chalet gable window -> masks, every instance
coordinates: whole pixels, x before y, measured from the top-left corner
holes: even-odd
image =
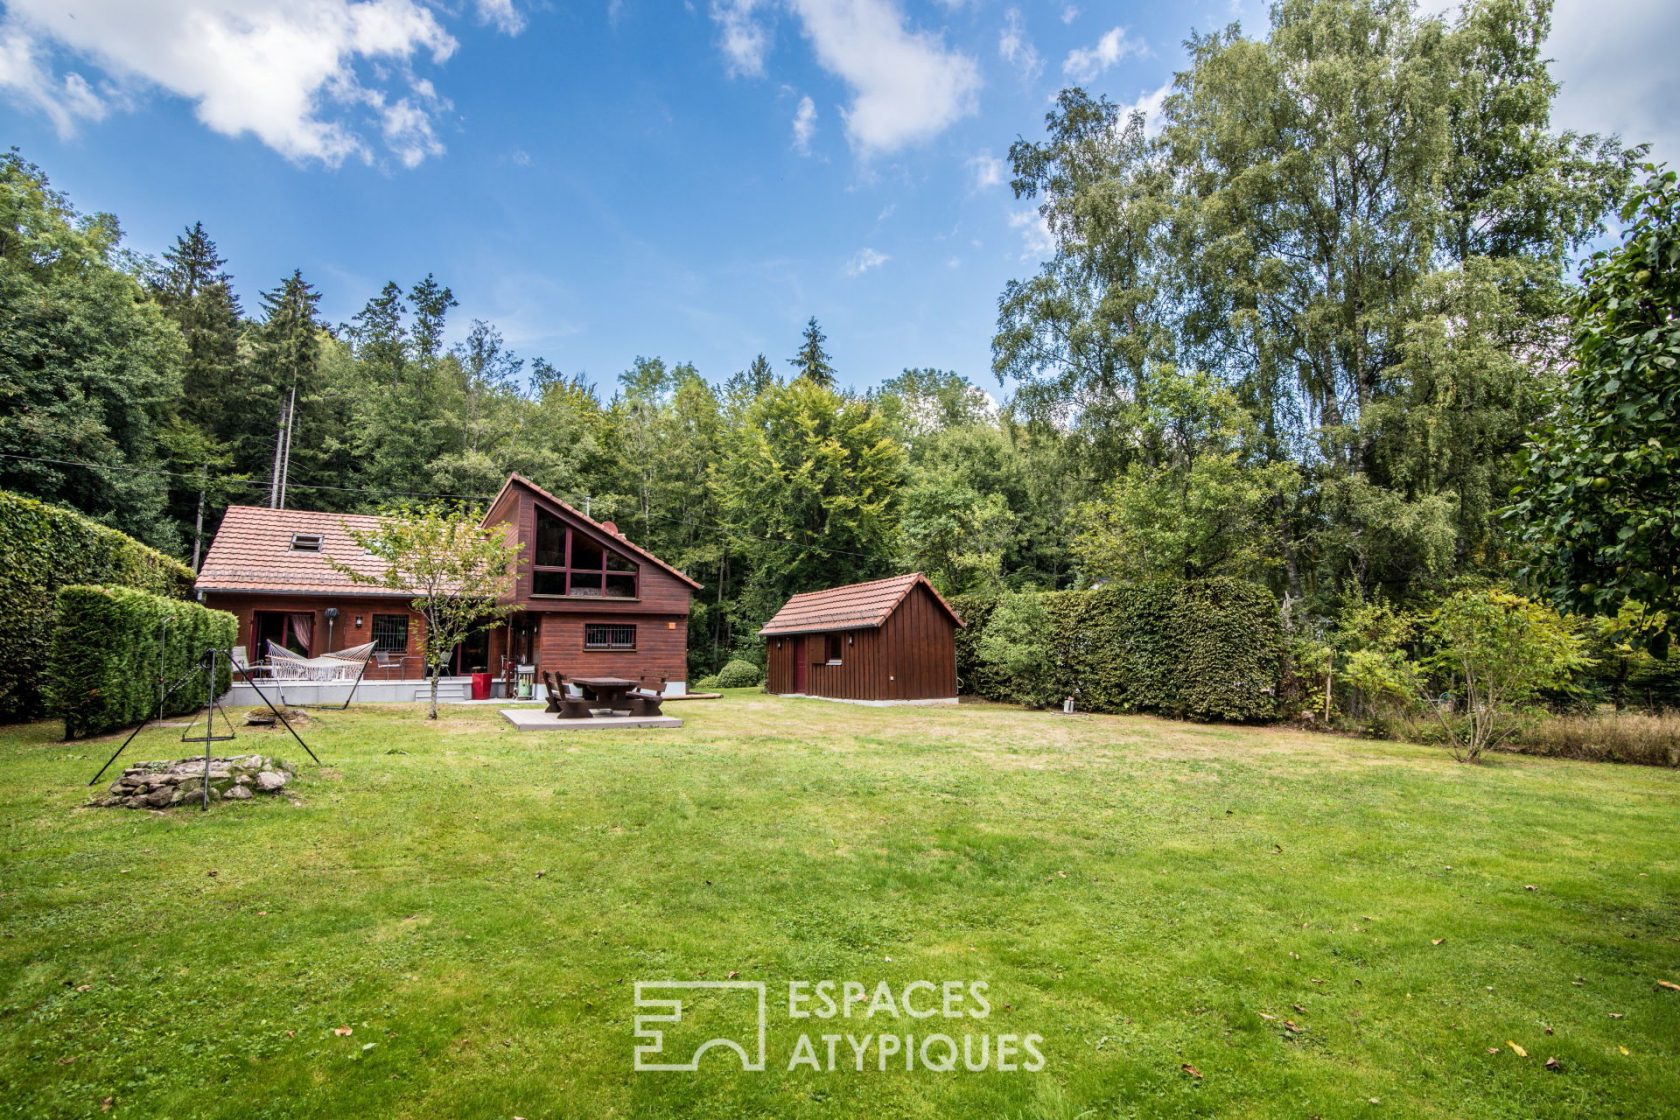
[[[636,646],[636,625],[598,624],[591,623],[584,626],[584,649],[589,650],[634,650]]]
[[[842,635],[837,633],[831,633],[825,636],[826,654],[826,662],[831,665],[839,665],[843,663],[842,650]]]
[[[294,533],[291,538],[290,547],[291,551],[310,552],[320,552],[322,547],[322,538],[321,534],[305,533]]]
[[[535,546],[532,552],[532,595],[628,599],[637,599],[639,568],[635,563],[590,535],[574,529],[560,518],[540,508],[536,511]]]

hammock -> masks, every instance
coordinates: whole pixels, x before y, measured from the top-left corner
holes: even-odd
[[[318,657],[306,658],[269,640],[267,644],[271,674],[275,680],[314,681],[356,680],[360,678],[375,648],[374,641]]]

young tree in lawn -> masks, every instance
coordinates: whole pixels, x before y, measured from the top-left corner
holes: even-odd
[[[504,526],[482,526],[479,511],[434,504],[393,506],[372,530],[345,529],[356,543],[385,564],[384,571],[376,575],[359,572],[329,557],[329,564],[356,583],[413,595],[412,608],[425,619],[425,657],[430,679],[429,719],[438,719],[438,680],[454,648],[475,633],[495,627],[517,607],[506,601],[512,593],[515,563],[522,545],[510,539]]]
[[[1434,651],[1426,663],[1450,676],[1465,710],[1462,723],[1441,715],[1451,742],[1455,759],[1473,763],[1516,729],[1515,716],[1544,690],[1564,684],[1572,672],[1590,666],[1582,638],[1550,607],[1500,589],[1463,590],[1446,599],[1427,620],[1426,633]]]
[[[1621,215],[1628,226],[1622,245],[1594,255],[1575,303],[1574,366],[1550,424],[1534,437],[1516,505],[1509,511],[1537,556],[1536,573],[1560,608],[1614,616],[1628,599],[1652,609],[1665,623],[1636,632],[1655,656],[1662,657],[1680,628],[1680,451],[1675,415],[1680,403],[1680,193],[1675,172],[1652,169]]]

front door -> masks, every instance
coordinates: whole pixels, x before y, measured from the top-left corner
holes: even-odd
[[[793,691],[799,694],[805,693],[807,685],[808,664],[806,654],[806,639],[802,636],[795,636],[792,641],[793,673],[792,671]]]

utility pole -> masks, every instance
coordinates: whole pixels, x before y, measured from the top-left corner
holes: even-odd
[[[289,461],[293,415],[295,411],[296,385],[294,378],[287,406],[282,411],[277,434],[274,460],[271,475],[270,508],[284,508],[286,483],[286,477],[289,470]]]
[[[294,380],[289,400],[285,432],[285,453],[282,465],[279,508],[285,508],[289,478],[289,467],[295,418],[296,384]]]
[[[201,475],[195,524],[192,569],[196,574],[200,569],[200,562],[205,499],[205,492],[207,481],[207,468],[201,465]]]

